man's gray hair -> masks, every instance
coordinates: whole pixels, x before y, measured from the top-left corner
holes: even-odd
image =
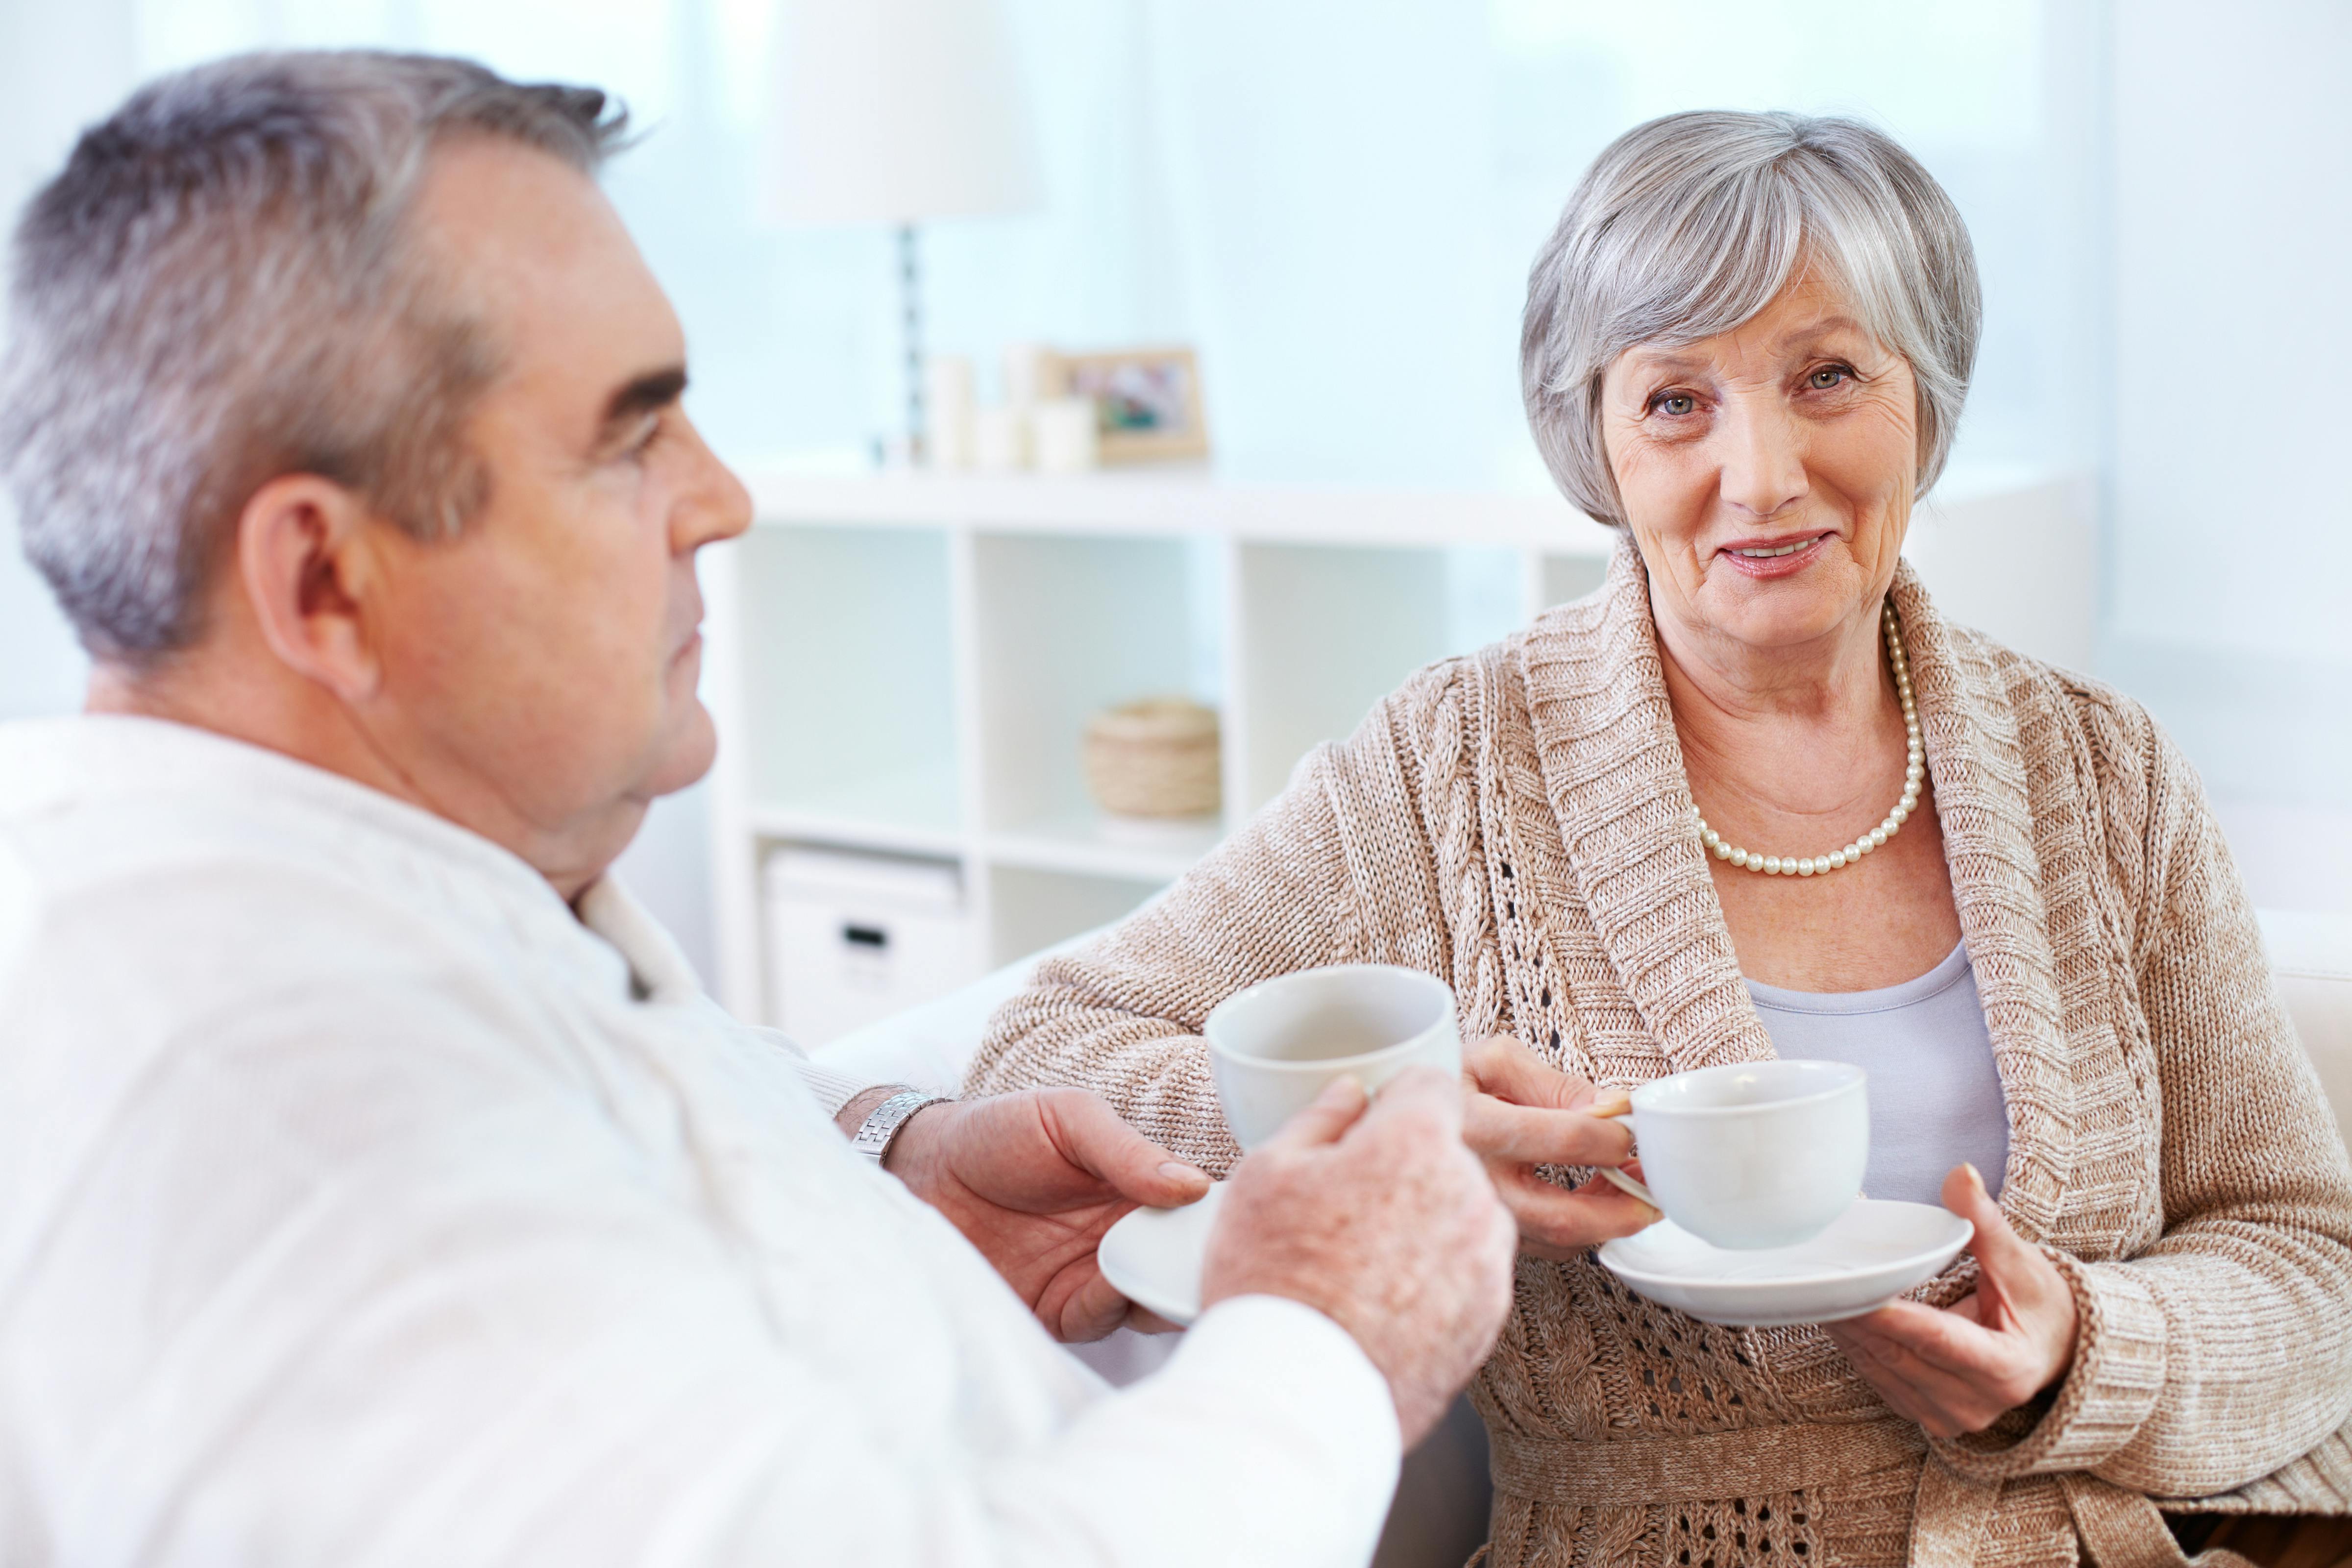
[[[1856,121],[1773,112],[1694,111],[1662,117],[1626,132],[1595,159],[1531,268],[1521,339],[1522,396],[1545,464],[1570,500],[1593,518],[1622,527],[1626,520],[1600,432],[1601,376],[1622,353],[1641,342],[1686,343],[1727,331],[1759,313],[1807,264],[1821,268],[1844,287],[1865,330],[1908,362],[1917,386],[1918,494],[1931,487],[1944,468],[1969,382],[1980,331],[1981,296],[1971,243],[1957,207],[1928,173],[1888,135]]]
[[[515,84],[463,59],[359,51],[248,55],[155,80],[81,136],[63,170],[31,199],[14,237],[9,356],[0,374],[0,464],[17,501],[25,547],[94,655],[141,663],[187,647],[202,634],[202,595],[252,491],[280,473],[313,472],[353,489],[383,515],[419,539],[450,536],[487,500],[488,474],[462,440],[465,420],[499,366],[495,343],[417,243],[407,220],[434,146],[464,135],[509,139],[593,174],[620,138],[626,114],[593,88]]]

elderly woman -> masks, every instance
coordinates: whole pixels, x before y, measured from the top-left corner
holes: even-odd
[[[972,1074],[977,1089],[1080,1082],[1213,1173],[1235,1162],[1197,1034],[1210,1007],[1240,986],[1307,966],[1367,959],[1423,968],[1455,989],[1472,1050],[1466,1128],[1519,1218],[1524,1240],[1515,1316],[1473,1391],[1493,1438],[1493,1564],[2177,1562],[2226,1515],[2342,1513],[2352,1476],[2352,1168],[2269,979],[2252,914],[2190,766],[2135,702],[1946,622],[1900,554],[1913,506],[1944,465],[1977,348],[1980,300],[1969,241],[1949,198],[1898,145],[1859,123],[1775,114],[1696,113],[1640,126],[1594,163],[1533,268],[1522,345],[1526,403],[1541,451],[1570,499],[1623,536],[1602,588],[1499,645],[1420,671],[1171,894],[1083,953],[1050,963],[995,1022]],[[1872,1074],[1872,1194],[1944,1203],[1976,1225],[1971,1257],[1906,1300],[1831,1328],[1714,1328],[1626,1292],[1586,1249],[1654,1217],[1614,1190],[1546,1179],[1628,1156],[1602,1095],[1675,1071],[1774,1055],[1861,1061]]]

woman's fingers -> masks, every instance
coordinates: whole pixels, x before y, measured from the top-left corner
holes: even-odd
[[[1598,1178],[1573,1189],[1563,1189],[1525,1170],[1497,1179],[1496,1188],[1519,1228],[1523,1250],[1557,1260],[1572,1257],[1595,1245],[1645,1229],[1660,1217],[1654,1209]]]
[[[1881,1375],[1872,1377],[1885,1394],[1890,1379],[1906,1388],[1922,1405],[1956,1423],[1958,1430],[1977,1430],[2031,1394],[2017,1391],[2015,1358],[1994,1336],[1987,1335],[1956,1313],[1936,1310],[1913,1302],[1895,1302],[1862,1320],[1835,1326],[1832,1334],[1852,1356],[1859,1352]]]
[[[1490,1174],[1518,1226],[1524,1249],[1538,1256],[1564,1258],[1595,1244],[1644,1229],[1659,1218],[1654,1209],[1606,1183],[1591,1182],[1567,1191],[1536,1174],[1536,1166],[1618,1167],[1629,1163],[1633,1150],[1632,1131],[1621,1120],[1627,1097],[1551,1068],[1516,1037],[1496,1035],[1477,1042],[1465,1053],[1464,1077],[1470,1090],[1464,1098],[1462,1137],[1486,1162]]]
[[[1606,1119],[1622,1111],[1625,1099],[1621,1090],[1597,1090],[1587,1080],[1551,1068],[1515,1037],[1496,1035],[1479,1042],[1465,1052],[1464,1076],[1472,1092],[1465,1096],[1464,1137],[1473,1150],[1493,1162],[1525,1164],[1620,1165],[1631,1155],[1632,1135],[1624,1125]]]
[[[1862,1375],[1875,1389],[1892,1410],[1938,1436],[1945,1436],[1946,1416],[1885,1362],[1884,1347],[1875,1340],[1853,1329],[1850,1323],[1823,1324],[1824,1330]]]
[[[1633,1154],[1631,1131],[1622,1121],[1604,1120],[1579,1110],[1535,1108],[1508,1102],[1488,1094],[1468,1096],[1464,1110],[1463,1137],[1474,1151],[1492,1161],[1517,1163],[1576,1166],[1622,1165]]]
[[[1974,1227],[1969,1248],[1979,1263],[1979,1291],[1947,1311],[1900,1300],[1827,1330],[1855,1366],[1894,1407],[1939,1437],[1982,1429],[2062,1375],[2072,1356],[2078,1317],[2067,1282],[2049,1258],[2017,1236],[1993,1202],[1975,1167],[1963,1164],[1948,1173],[1941,1193],[1946,1206]]]
[[[1603,1116],[1620,1113],[1628,1102],[1622,1090],[1597,1089],[1589,1081],[1550,1067],[1514,1036],[1492,1036],[1476,1043],[1465,1053],[1465,1071],[1479,1090],[1518,1105],[1540,1109],[1583,1111]]]
[[[1983,1298],[1972,1295],[1947,1311],[1899,1300],[1862,1318],[1824,1327],[1857,1367],[1892,1403],[1940,1435],[1954,1431],[1981,1431],[2003,1412],[2028,1400],[2047,1383],[2043,1364],[2030,1336],[2014,1330],[1988,1330],[1976,1321]],[[1913,1407],[1934,1412],[1937,1420],[1925,1420]]]
[[[1962,1163],[1948,1173],[1940,1193],[1946,1208],[1971,1223],[1974,1231],[1967,1248],[1979,1261],[1980,1276],[2001,1307],[2017,1307],[2020,1296],[2031,1300],[2047,1293],[2052,1287],[2064,1290],[2063,1279],[2046,1258],[2018,1237],[1988,1193],[1979,1173],[1972,1164]]]

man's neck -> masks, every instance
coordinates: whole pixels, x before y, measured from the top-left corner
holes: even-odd
[[[102,660],[94,663],[84,700],[87,713],[132,715],[181,723],[274,752],[341,776],[450,822],[515,853],[540,871],[569,904],[604,871],[612,857],[579,853],[560,836],[540,832],[486,791],[438,789],[378,743],[341,702],[273,661],[193,656],[135,668]],[[471,810],[450,804],[459,796],[478,798]]]

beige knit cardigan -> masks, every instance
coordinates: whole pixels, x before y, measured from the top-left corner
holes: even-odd
[[[2083,1325],[2072,1371],[2057,1389],[1975,1439],[1937,1443],[1891,1413],[1818,1328],[1716,1328],[1629,1293],[1593,1260],[1519,1262],[1512,1320],[1472,1390],[1492,1437],[1494,1565],[1956,1563],[2179,1562],[2156,1505],[2221,1511],[2352,1512],[2352,1166],[2270,981],[2254,920],[2191,768],[2135,702],[1943,622],[1907,565],[1894,584],[1961,926],[1989,1024],[2011,1127],[2000,1208],[2071,1279]],[[1352,737],[1306,760],[1286,793],[1163,899],[1081,952],[1052,962],[995,1018],[970,1076],[978,1091],[1076,1082],[1099,1091],[1137,1127],[1219,1174],[1239,1158],[1214,1099],[1198,1029],[1213,1004],[1247,984],[1309,965],[1368,960],[1414,966],[1454,986],[1466,1038],[1508,1031],[1567,1070],[1614,1086],[1773,1053],[1747,992],[1699,844],[1638,556],[1621,546],[1603,587],[1495,647],[1418,671]],[[1973,1279],[1966,1259],[1919,1294],[1946,1305]]]

